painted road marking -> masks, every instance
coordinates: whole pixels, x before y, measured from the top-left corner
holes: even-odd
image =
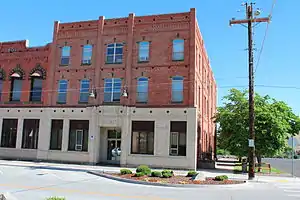
[[[19,188],[20,190],[18,191],[13,192],[13,193],[17,193],[26,192],[21,190],[28,190],[47,191],[52,191],[68,193],[73,193],[89,195],[105,196],[112,197],[119,197],[129,199],[134,199],[161,200],[173,200],[175,199],[167,198],[156,197],[142,196],[131,196],[123,194],[112,194],[99,192],[85,191],[78,190],[66,189],[55,188],[50,185],[51,186],[39,187],[27,186],[23,185],[7,184],[0,184],[0,187]]]

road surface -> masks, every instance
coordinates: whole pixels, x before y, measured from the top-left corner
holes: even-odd
[[[266,162],[271,164],[271,168],[272,166],[282,171],[287,173],[292,174],[292,159],[288,159],[272,158],[267,158],[262,160],[264,161],[262,162]],[[295,159],[294,162],[294,176],[300,177],[300,159]]]
[[[37,167],[20,167],[4,165],[0,165],[0,193],[4,193],[8,192],[18,199],[27,200],[45,200],[45,198],[52,196],[66,197],[66,200],[120,200],[127,200],[131,199],[140,200],[181,200],[190,199],[229,200],[264,200],[268,199],[277,200],[295,200],[300,199],[300,180],[296,183],[251,183],[227,188],[216,186],[212,186],[197,188],[169,188],[154,186],[148,186],[125,183],[121,183],[116,181],[106,179],[79,171],[74,171],[51,169],[45,169]]]

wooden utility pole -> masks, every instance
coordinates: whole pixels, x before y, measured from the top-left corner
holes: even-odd
[[[246,9],[246,15],[247,19],[237,20],[230,20],[230,26],[234,24],[247,24],[248,32],[248,49],[249,55],[248,53],[249,59],[249,151],[248,158],[249,166],[248,175],[248,179],[251,180],[255,178],[255,147],[254,143],[255,137],[255,129],[254,122],[255,118],[254,113],[254,81],[253,64],[254,60],[253,55],[253,23],[268,22],[270,22],[270,17],[264,18],[255,18],[261,13],[258,9],[253,16],[253,7],[254,3],[245,3]]]

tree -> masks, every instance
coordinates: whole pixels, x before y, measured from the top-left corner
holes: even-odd
[[[267,95],[263,97],[256,93],[255,98],[255,153],[259,164],[261,164],[261,156],[269,156],[271,157],[286,150],[287,146],[287,138],[298,133],[300,129],[300,118],[293,113],[291,108],[284,102],[275,100]],[[223,106],[219,107],[215,119],[219,126],[218,130],[219,140],[218,140],[220,148],[230,151],[234,155],[241,157],[248,155],[249,122],[249,116],[248,91],[240,91],[236,89],[231,89],[229,94],[223,98],[224,102]]]

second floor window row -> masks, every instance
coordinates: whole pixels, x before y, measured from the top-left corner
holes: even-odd
[[[106,64],[119,64],[123,62],[124,54],[124,44],[122,43],[110,43],[112,44],[108,44],[106,48],[105,61]],[[184,59],[184,39],[174,39],[172,42],[172,60],[175,61],[183,61]],[[138,42],[138,52],[137,50],[138,58],[137,62],[148,62],[150,59],[150,42],[148,41],[140,41],[142,42]],[[92,62],[93,49],[93,45],[89,44],[87,44],[82,47],[82,55],[81,64],[84,65],[90,65]],[[61,54],[60,65],[66,66],[70,64],[71,60],[71,46],[64,46],[61,50]]]

